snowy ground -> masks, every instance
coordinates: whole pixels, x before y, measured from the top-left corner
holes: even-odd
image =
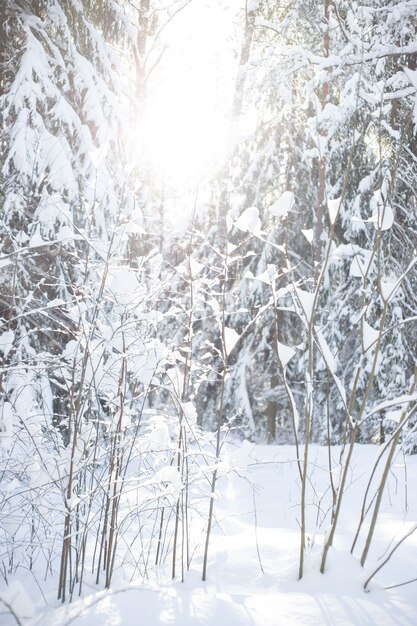
[[[244,467],[239,473],[222,480],[219,486],[219,499],[215,501],[216,522],[211,539],[208,581],[201,582],[201,557],[195,557],[184,582],[169,583],[169,571],[162,567],[150,582],[115,583],[111,591],[94,591],[68,605],[60,606],[51,593],[42,598],[29,574],[16,576],[2,596],[11,606],[17,607],[16,616],[24,626],[85,626],[190,625],[221,626],[351,625],[364,626],[411,626],[417,624],[417,582],[389,589],[385,589],[417,577],[417,532],[407,539],[371,583],[369,593],[363,591],[363,582],[376,568],[394,545],[417,521],[417,458],[398,456],[390,477],[370,554],[364,570],[360,567],[358,558],[365,536],[363,531],[355,556],[351,556],[350,548],[356,528],[364,487],[379,449],[375,446],[357,446],[353,461],[340,524],[325,575],[318,573],[323,535],[328,523],[328,461],[326,448],[311,447],[308,523],[309,527],[306,573],[302,581],[297,580],[299,540],[298,526],[300,491],[294,448],[287,446],[254,446],[247,444],[231,453],[229,461]],[[17,621],[11,614],[3,612],[0,616],[1,626],[9,626]],[[334,461],[338,459],[340,449],[332,450]]]

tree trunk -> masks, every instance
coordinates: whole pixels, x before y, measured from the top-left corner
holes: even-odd
[[[313,258],[315,270],[316,279],[319,273],[319,269],[323,254],[324,246],[323,236],[325,231],[326,217],[326,162],[324,154],[319,153],[318,178],[317,210],[314,221]],[[328,59],[330,42],[329,37],[329,10],[330,0],[323,0],[325,30],[323,36],[323,47],[324,57]],[[322,85],[320,96],[321,112],[324,108],[328,100],[329,92],[329,84],[327,80]],[[325,131],[319,128],[318,133],[324,137]]]

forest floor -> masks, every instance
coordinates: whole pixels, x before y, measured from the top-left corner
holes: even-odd
[[[239,469],[221,480],[215,504],[216,521],[211,538],[207,582],[201,580],[202,559],[195,557],[183,581],[169,582],[169,569],[162,566],[148,582],[134,581],[129,584],[115,580],[111,591],[87,591],[85,597],[62,606],[52,597],[36,598],[36,589],[26,576],[9,587],[10,593],[20,591],[21,599],[15,617],[2,613],[0,622],[5,626],[19,621],[26,626],[138,626],[176,625],[181,626],[324,626],[354,625],[361,626],[411,626],[417,624],[417,582],[397,586],[417,577],[417,532],[408,537],[369,585],[369,592],[364,592],[363,583],[388,555],[391,549],[412,527],[417,520],[417,457],[405,457],[400,453],[391,471],[372,546],[364,570],[358,562],[368,527],[366,521],[354,556],[349,552],[357,525],[365,487],[380,447],[356,445],[338,529],[324,576],[319,571],[322,542],[329,520],[329,496],[328,449],[311,446],[308,497],[308,531],[305,576],[298,582],[300,481],[293,446],[256,446],[246,442],[240,447],[229,446],[229,462]],[[340,449],[332,448],[332,460],[337,465]]]

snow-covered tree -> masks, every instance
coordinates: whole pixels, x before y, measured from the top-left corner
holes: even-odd
[[[101,344],[98,322],[111,310],[112,304],[102,302],[110,261],[115,257],[123,257],[123,224],[131,216],[134,203],[123,165],[125,159],[123,117],[127,113],[122,91],[125,69],[123,54],[136,43],[126,4],[113,2],[34,1],[2,2],[1,110],[2,114],[1,259],[0,349],[2,360],[1,441],[7,464],[7,478],[27,488],[44,483],[32,465],[51,480],[63,446],[69,445],[81,423],[71,422],[74,417],[98,418],[103,411],[104,400],[92,393],[94,378],[86,386],[86,372],[96,358],[95,343]],[[74,344],[79,346],[82,367],[75,367]],[[33,504],[28,500],[20,518],[27,521],[27,512]],[[10,513],[5,500],[4,518]]]
[[[289,362],[287,375],[296,392],[295,401],[301,411],[305,393],[306,335],[294,300],[287,291],[278,305],[281,310],[273,311],[270,287],[262,279],[270,264],[276,267],[275,289],[300,286],[312,294],[319,279],[313,344],[315,381],[312,435],[315,439],[340,441],[346,426],[347,407],[334,382],[335,373],[352,399],[349,411],[362,413],[378,399],[397,397],[408,390],[414,367],[413,319],[415,300],[412,286],[415,281],[415,198],[413,191],[415,152],[415,25],[409,3],[368,3],[367,7],[324,2],[314,5],[303,3],[280,4],[264,3],[258,7],[249,59],[245,57],[245,81],[239,81],[239,111],[242,123],[252,122],[252,130],[241,135],[228,170],[228,188],[219,195],[219,204],[236,225],[229,237],[238,261],[230,269],[227,308],[231,325],[240,331],[257,308],[270,304],[250,334],[242,340],[235,367],[231,367],[228,402],[237,415],[245,412],[257,435],[269,429],[269,438],[276,436],[288,434],[291,411],[274,342],[297,348],[297,358]],[[252,207],[258,208],[262,237],[253,237],[250,228],[239,229],[240,216]],[[378,415],[361,426],[360,438],[379,438],[386,416]],[[331,363],[322,355],[326,345],[330,349]],[[400,362],[394,355],[404,355]]]

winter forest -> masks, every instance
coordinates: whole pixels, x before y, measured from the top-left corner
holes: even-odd
[[[137,626],[335,626],[414,626],[417,608],[417,1],[411,0],[0,0],[1,177],[0,182],[0,623],[5,626]]]

